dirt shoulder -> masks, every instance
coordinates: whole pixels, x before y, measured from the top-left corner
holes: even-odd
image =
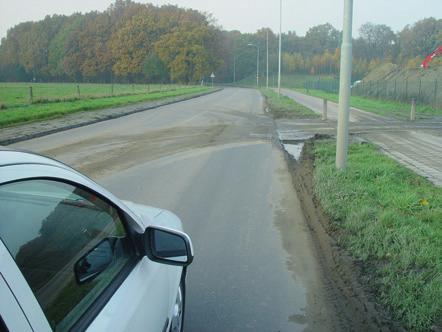
[[[316,246],[320,266],[323,271],[324,282],[327,287],[328,295],[336,311],[347,324],[351,324],[347,329],[355,331],[406,331],[400,324],[391,319],[386,310],[374,300],[374,295],[363,281],[363,275],[362,267],[355,261],[340,247],[330,230],[330,223],[320,204],[314,196],[314,185],[313,181],[314,171],[314,158],[312,142],[308,141],[305,145],[300,161],[296,161],[286,153],[294,187],[298,193],[302,208]]]
[[[136,113],[141,112],[176,103],[200,97],[220,91],[222,89],[217,89],[206,92],[191,94],[158,100],[151,102],[147,102],[112,108],[90,111],[79,112],[57,118],[31,122],[0,129],[0,145],[7,145],[18,142],[28,140],[33,138],[40,137],[66,130],[80,127],[99,122],[113,119]]]

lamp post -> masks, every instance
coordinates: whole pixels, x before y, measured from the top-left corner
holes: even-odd
[[[267,30],[266,39],[266,87],[268,90],[269,86],[269,30]]]
[[[259,87],[259,46],[255,44],[249,43],[248,46],[252,46],[257,48],[257,61],[256,78],[256,84],[258,89]]]
[[[279,48],[278,67],[278,96],[280,96],[281,91],[281,57],[282,39],[282,0],[280,0],[280,20],[279,39]]]
[[[233,58],[233,83],[236,84],[236,55],[234,55]]]
[[[344,0],[344,14],[343,37],[341,52],[340,77],[339,102],[338,124],[337,131],[336,165],[336,168],[342,170],[346,168],[347,162],[349,128],[350,97],[351,91],[350,92],[352,65],[352,32],[353,0]]]

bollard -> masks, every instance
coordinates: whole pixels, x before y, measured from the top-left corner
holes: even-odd
[[[327,99],[324,98],[323,101],[323,107],[322,120],[325,121],[327,120],[327,109],[328,103]]]
[[[414,98],[413,97],[412,101],[410,117],[410,121],[415,121],[416,117],[416,99]]]
[[[33,89],[31,85],[29,88],[29,100],[32,105],[33,102]]]

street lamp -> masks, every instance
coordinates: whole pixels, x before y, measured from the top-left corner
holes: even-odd
[[[280,17],[279,42],[279,46],[278,65],[278,96],[280,96],[281,92],[281,63],[282,39],[282,0],[280,0]]]
[[[259,86],[259,46],[255,44],[249,43],[248,46],[252,46],[257,48],[257,63],[256,78],[256,83],[258,88]]]
[[[268,90],[269,86],[269,31],[267,28],[266,41],[266,87]]]

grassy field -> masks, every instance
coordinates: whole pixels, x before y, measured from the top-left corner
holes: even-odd
[[[147,85],[141,84],[90,84],[84,83],[80,84],[72,83],[0,83],[0,104],[7,108],[10,107],[22,106],[31,104],[30,95],[30,87],[32,87],[33,103],[69,101],[77,99],[88,99],[94,97],[99,98],[132,94],[138,94],[159,91],[163,91],[181,88],[181,86],[175,85],[171,85],[151,84]]]
[[[272,90],[268,89],[262,89],[261,92],[266,98],[267,104],[275,118],[317,118],[318,115],[306,107],[285,96],[280,96],[278,97],[277,93]]]
[[[390,309],[395,319],[400,320],[409,329],[415,331],[429,331],[435,321],[440,322],[442,313],[442,188],[434,187],[431,183],[382,154],[371,145],[362,145],[354,144],[350,146],[348,169],[344,172],[335,170],[335,144],[328,141],[317,141],[314,148],[315,158],[315,192],[326,212],[332,218],[332,227],[338,237],[340,244],[347,248],[354,257],[361,262],[370,277],[370,282],[375,290],[378,300]]]
[[[410,115],[411,105],[409,104],[393,101],[376,99],[358,96],[351,96],[351,106],[362,110],[389,117],[395,117],[401,119],[409,119]],[[442,108],[436,108],[426,105],[417,105],[416,118],[426,118],[434,116],[442,116]],[[315,97],[324,98],[334,102],[338,102],[339,98],[338,94],[325,92],[318,90],[309,90],[308,94]],[[305,89],[295,89],[298,91],[307,94]]]
[[[198,93],[210,90],[210,88],[202,87],[185,87],[169,89],[164,87],[155,91],[110,97],[85,97],[78,99],[66,100],[57,102],[53,101],[44,103],[42,102],[25,105],[13,106],[0,110],[0,128],[20,123],[58,117],[75,112],[93,110],[107,108],[148,101],[153,101],[161,99],[189,94]],[[63,88],[54,87],[53,91],[61,92]]]

